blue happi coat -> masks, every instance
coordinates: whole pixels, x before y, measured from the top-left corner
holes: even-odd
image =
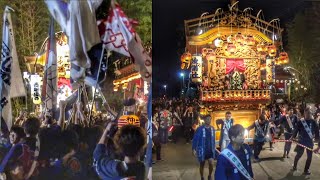
[[[196,155],[198,159],[199,162],[201,162],[205,160],[205,150],[206,134],[205,125],[198,127],[194,135],[192,142],[192,150],[196,151]],[[215,129],[211,126],[210,125],[211,133],[211,141],[212,139],[211,146],[212,146],[211,150],[213,154],[213,157],[215,157]]]
[[[217,163],[215,173],[215,179],[218,180],[239,180],[246,179],[237,169],[225,156],[221,155],[219,155],[217,159]],[[247,170],[251,177],[253,177],[253,174],[251,162],[250,158],[252,154],[252,152],[250,148],[247,144],[243,144],[243,145],[239,151],[241,151],[241,149],[244,153],[244,147],[247,151],[249,156],[249,162],[248,160],[249,165],[246,163],[241,162],[246,170]],[[236,154],[234,150],[233,149],[231,144],[230,143],[227,147],[227,149],[228,149],[235,154]],[[248,159],[245,157],[237,157],[240,159]]]

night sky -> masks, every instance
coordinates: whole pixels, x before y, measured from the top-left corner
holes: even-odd
[[[179,96],[182,80],[179,74],[181,73],[180,64],[180,57],[184,50],[185,45],[184,24],[184,20],[198,18],[204,12],[214,13],[217,8],[222,8],[225,12],[228,8],[229,0],[153,0],[153,40],[153,97],[158,97],[164,94],[163,84],[167,84],[167,96]],[[266,21],[269,21],[275,18],[280,18],[281,26],[284,29],[286,24],[292,20],[294,16],[298,11],[302,10],[305,5],[304,0],[240,0],[238,4],[239,9],[242,10],[248,7],[253,8],[252,15],[256,15],[261,8],[262,10]],[[284,33],[284,41],[286,39]]]

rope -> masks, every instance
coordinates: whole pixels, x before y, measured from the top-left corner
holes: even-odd
[[[271,142],[289,142],[294,143],[299,146],[304,148],[313,152],[313,149],[303,145],[295,141],[289,140],[274,140]]]
[[[303,145],[295,141],[289,140],[285,140],[279,139],[281,140],[274,140],[270,142],[275,142],[273,143],[278,142],[289,142],[294,143],[299,146],[304,148],[313,152],[313,150],[313,149]],[[219,154],[222,152],[220,151],[216,148],[217,149],[215,149],[217,153],[218,151],[218,155]],[[319,154],[315,152],[314,152],[315,154]]]

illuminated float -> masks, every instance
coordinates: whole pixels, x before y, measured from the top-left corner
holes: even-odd
[[[140,110],[146,113],[147,101],[148,101],[149,89],[150,84],[142,78],[140,73],[136,70],[135,65],[132,60],[133,59],[126,57],[122,57],[124,58],[119,59],[114,62],[115,68],[115,79],[113,82],[114,87],[113,91],[122,91],[124,95],[124,99],[130,98],[134,98],[137,102],[135,107],[133,107],[132,112],[136,112]],[[140,120],[138,116],[132,115],[124,115],[119,118],[118,127],[121,127],[126,124],[140,125]],[[144,46],[144,48],[151,57],[152,49],[151,44],[150,44]]]
[[[283,66],[289,62],[289,58],[287,53],[283,51],[281,36],[283,31],[280,27],[278,18],[266,23],[262,18],[261,11],[255,16],[251,15],[251,7],[244,10],[237,9],[237,1],[226,12],[220,8],[216,10],[214,14],[209,14],[195,19],[185,20],[186,47],[186,51],[181,57],[181,69],[190,69],[190,76],[193,83],[197,84],[200,94],[201,106],[201,114],[211,114],[213,119],[211,124],[216,128],[216,119],[224,119],[226,110],[231,112],[236,124],[241,124],[246,128],[259,118],[260,110],[270,103],[274,94],[271,87],[282,88],[284,93],[286,93],[286,85],[291,75],[283,70]],[[253,133],[246,137],[246,142],[252,142]],[[220,133],[218,130],[215,138],[219,139]],[[203,31],[199,31],[198,28],[203,28]]]
[[[69,48],[66,35],[62,32],[58,32],[54,35],[56,35],[56,48],[58,76],[58,86],[57,103],[58,105],[60,100],[64,100],[70,96],[72,92],[70,81],[70,67]],[[39,105],[41,104],[41,92],[44,69],[46,58],[46,50],[48,41],[48,37],[43,43],[40,49],[40,53],[33,56],[24,56],[25,63],[27,67],[28,72],[24,72],[24,78],[28,79],[26,74],[30,74],[29,79],[31,90],[31,95],[34,104]]]

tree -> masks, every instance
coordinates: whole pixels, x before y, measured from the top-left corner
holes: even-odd
[[[316,95],[320,91],[319,76],[319,61],[320,57],[319,44],[319,40],[320,34],[318,30],[319,26],[317,23],[310,23],[311,20],[317,20],[317,18],[320,18],[320,13],[318,13],[316,9],[312,10],[307,8],[304,12],[297,13],[292,23],[288,24],[288,45],[290,61],[291,65],[301,73],[301,74],[296,73],[300,81],[303,82],[303,85],[308,88],[308,98],[313,100],[320,101],[319,96]],[[293,96],[294,98],[298,98],[298,96],[301,96],[301,92],[297,91],[294,91]]]

